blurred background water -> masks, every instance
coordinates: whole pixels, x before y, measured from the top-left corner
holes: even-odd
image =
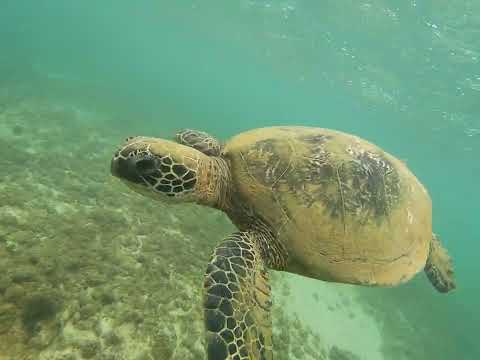
[[[165,137],[178,128],[190,127],[202,129],[224,139],[244,129],[279,124],[298,124],[332,128],[354,133],[375,143],[404,160],[430,191],[433,200],[434,226],[454,259],[459,290],[446,296],[435,293],[422,275],[411,283],[395,289],[366,289],[361,291],[394,309],[400,308],[433,337],[425,352],[436,359],[479,359],[480,351],[477,338],[480,320],[479,254],[480,102],[480,1],[458,0],[285,1],[151,0],[125,1],[2,0],[0,6],[0,85],[4,91],[12,84],[24,81],[34,84],[23,91],[39,91],[72,98],[114,114],[108,125],[117,132]]]

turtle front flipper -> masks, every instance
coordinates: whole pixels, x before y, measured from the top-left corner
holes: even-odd
[[[434,287],[441,293],[445,293],[456,288],[456,286],[453,267],[451,259],[446,250],[442,245],[438,237],[434,234],[432,234],[432,239],[430,245],[430,252],[424,270],[428,278]]]
[[[204,312],[206,332],[207,360],[273,360],[272,347],[272,326],[270,312],[271,302],[266,265],[269,261],[263,258],[259,240],[262,234],[253,232],[238,232],[228,237],[216,247],[205,276]]]
[[[188,129],[180,130],[176,135],[176,140],[181,144],[192,147],[198,150],[207,155],[212,156],[220,156],[222,147],[219,141],[215,138],[207,133],[200,131]]]

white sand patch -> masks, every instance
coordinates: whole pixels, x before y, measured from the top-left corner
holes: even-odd
[[[381,352],[382,338],[380,329],[381,325],[358,304],[355,286],[329,283],[293,275],[285,277],[292,290],[288,300],[289,311],[298,314],[300,320],[318,334],[327,351],[335,345],[341,349],[350,351],[364,360],[383,360],[384,358]]]

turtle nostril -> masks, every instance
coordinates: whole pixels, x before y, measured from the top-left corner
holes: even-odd
[[[147,175],[151,174],[156,171],[156,161],[152,159],[143,159],[136,162],[135,166],[138,173],[143,175]]]

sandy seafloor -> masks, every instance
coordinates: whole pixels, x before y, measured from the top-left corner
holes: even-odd
[[[35,359],[53,360],[88,359],[204,359],[202,317],[200,304],[202,277],[209,256],[216,242],[234,229],[223,214],[195,206],[167,206],[132,193],[109,174],[109,159],[117,144],[130,134],[125,129],[115,128],[115,116],[90,106],[55,96],[32,95],[12,87],[0,89],[0,317],[0,360]],[[368,289],[345,285],[329,284],[296,276],[274,273],[272,277],[274,300],[275,359],[396,360],[436,358],[436,350],[426,338],[430,334],[428,322],[420,323],[404,314],[398,304],[369,295]],[[421,273],[417,282],[427,282]]]

